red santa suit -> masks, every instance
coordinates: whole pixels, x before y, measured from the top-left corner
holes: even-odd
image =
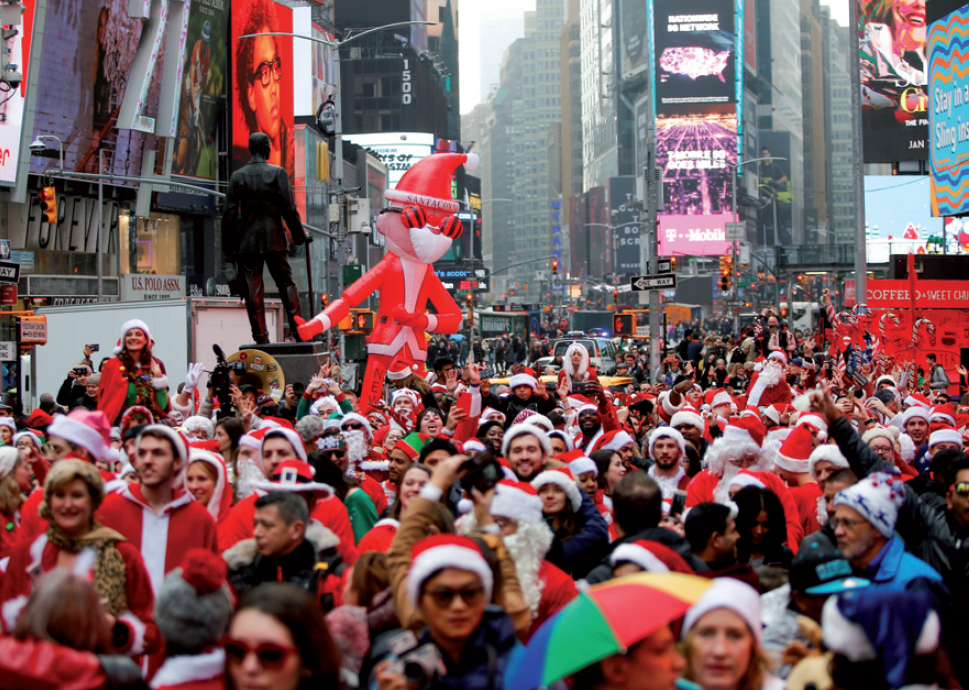
[[[814,451],[814,432],[808,422],[794,427],[780,445],[774,458],[775,465],[781,470],[794,476],[787,479],[792,482],[810,478],[812,467],[812,458]],[[804,534],[810,534],[822,528],[818,518],[818,500],[824,495],[816,481],[812,480],[790,488],[790,493],[799,515]]]
[[[755,372],[751,379],[747,401],[747,406],[762,407],[777,404],[791,404],[793,397],[790,387],[786,381],[785,376],[786,372],[784,366],[786,360],[780,352],[773,352],[769,358],[763,370],[759,372]]]
[[[349,314],[349,310],[377,291],[380,295],[380,306],[374,330],[367,340],[369,357],[360,400],[360,411],[366,415],[380,398],[388,367],[396,359],[412,365],[426,362],[427,342],[425,333],[455,333],[461,325],[463,314],[435,273],[431,264],[441,258],[461,232],[462,224],[454,215],[461,209],[451,194],[451,177],[458,166],[465,164],[466,169],[473,169],[477,163],[476,154],[434,154],[418,162],[407,171],[393,190],[386,190],[384,197],[393,205],[378,217],[377,228],[386,238],[388,251],[380,262],[346,289],[341,297],[298,330],[304,341],[340,322]],[[428,302],[434,306],[436,314],[427,313]]]
[[[790,492],[799,514],[804,535],[812,534],[821,529],[822,525],[818,518],[818,501],[823,498],[823,493],[818,484],[813,482],[790,488]]]
[[[128,646],[123,651],[131,655],[152,654],[160,648],[161,636],[157,626],[153,621],[154,598],[150,580],[140,552],[130,543],[119,541],[114,544],[125,563],[125,594],[128,610],[119,614],[116,620],[128,627]],[[40,575],[56,568],[60,551],[44,534],[29,542],[23,541],[14,549],[0,587],[0,603],[2,607],[4,627],[9,633],[32,590],[32,584]]]
[[[166,574],[181,565],[187,551],[193,548],[205,548],[218,554],[216,524],[206,508],[194,501],[187,492],[175,491],[172,499],[157,515],[144,498],[140,484],[130,484],[121,491],[107,496],[97,514],[98,521],[122,534],[131,544],[141,552],[154,591],[161,587]]]
[[[167,658],[152,679],[150,685],[153,690],[226,690],[225,669],[225,653],[223,649],[218,648],[205,653],[187,656],[176,656]]]
[[[547,560],[543,559],[538,575],[542,583],[542,597],[527,636],[530,638],[545,621],[578,596],[578,591],[574,581],[569,575]]]

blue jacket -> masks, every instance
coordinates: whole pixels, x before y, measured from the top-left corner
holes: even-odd
[[[446,675],[437,678],[432,687],[459,690],[503,690],[506,685],[506,674],[517,665],[511,662],[523,653],[524,648],[516,638],[513,622],[503,609],[489,604],[486,608],[482,621],[465,644],[460,660],[452,660],[445,654],[441,653],[447,670]],[[421,637],[420,644],[431,642],[429,631],[425,630]]]
[[[913,581],[924,580],[941,585],[941,577],[937,571],[920,559],[905,551],[904,542],[895,534],[888,542],[873,564],[869,565],[864,576],[870,579],[871,586],[894,591],[903,591],[914,585]]]

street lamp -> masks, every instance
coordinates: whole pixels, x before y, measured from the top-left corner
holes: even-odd
[[[54,135],[38,135],[33,142],[29,145],[29,149],[32,153],[39,154],[45,151],[48,147],[42,142],[45,140],[52,140],[57,141],[58,145],[59,159],[59,172],[64,173],[63,160],[63,141],[58,137]]]

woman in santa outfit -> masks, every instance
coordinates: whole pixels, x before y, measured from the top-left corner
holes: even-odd
[[[98,409],[104,412],[112,424],[118,421],[124,409],[135,405],[147,407],[155,419],[165,419],[170,406],[168,395],[168,383],[163,362],[152,355],[153,342],[147,324],[139,319],[132,319],[122,325],[119,345],[114,352],[116,356],[104,363],[98,396]]]
[[[558,384],[567,383],[570,392],[575,392],[572,387],[576,384],[591,382],[598,382],[598,377],[595,371],[590,368],[590,358],[588,350],[580,343],[574,342],[567,349],[563,361],[563,365],[558,375]]]
[[[232,489],[227,476],[227,469],[222,457],[212,452],[193,447],[189,451],[189,462],[185,477],[185,487],[195,500],[207,509],[217,523],[228,515],[233,502]]]
[[[72,568],[83,550],[94,550],[93,582],[114,621],[113,638],[118,649],[132,655],[151,654],[159,648],[160,636],[152,615],[153,599],[152,587],[139,550],[127,542],[119,533],[96,522],[94,516],[104,497],[104,484],[94,465],[78,460],[61,460],[53,466],[45,482],[44,499],[40,511],[41,517],[50,521],[46,533],[29,542],[23,540],[15,547],[0,587],[0,597],[4,626],[9,630],[27,599],[38,576],[57,567]]]
[[[597,450],[589,456],[597,465],[597,480],[598,488],[602,495],[601,501],[611,513],[613,508],[612,497],[616,485],[627,472],[621,456],[618,452],[611,450]]]
[[[25,488],[30,489],[31,468],[14,447],[0,448],[0,571],[4,570],[5,562],[18,542],[20,522],[20,509],[24,500]]]

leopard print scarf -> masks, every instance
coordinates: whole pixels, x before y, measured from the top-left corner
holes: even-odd
[[[59,549],[75,554],[86,548],[94,549],[96,553],[95,564],[93,569],[94,585],[100,596],[106,600],[110,613],[115,616],[128,610],[126,591],[126,566],[125,561],[116,547],[116,543],[125,540],[119,533],[94,522],[91,531],[79,538],[72,538],[65,534],[55,523],[51,521],[46,533],[50,542]]]

